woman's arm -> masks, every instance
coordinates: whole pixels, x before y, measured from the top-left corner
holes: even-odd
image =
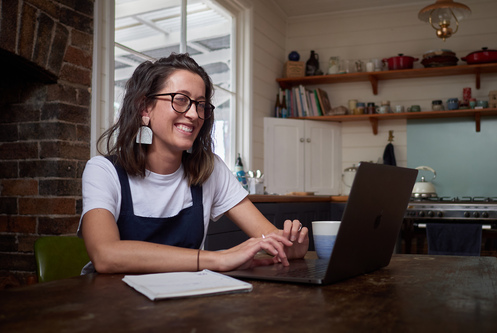
[[[255,265],[270,264],[272,260],[254,261],[254,257],[259,251],[263,250],[275,256],[285,253],[284,247],[293,245],[284,235],[275,234],[263,240],[261,237],[253,238],[235,247],[225,251],[200,251],[196,249],[190,249],[139,241],[120,240],[118,228],[113,216],[107,209],[93,209],[84,214],[81,228],[87,251],[97,272],[104,273],[145,273],[183,271],[193,271],[205,269],[216,271],[229,271],[240,267],[245,268]],[[264,232],[274,232],[275,229],[263,228]]]

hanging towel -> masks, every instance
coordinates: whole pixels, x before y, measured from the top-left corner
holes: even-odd
[[[428,251],[429,255],[448,255],[471,256],[480,256],[482,236],[482,224],[473,224],[427,223],[427,229]]]
[[[385,148],[383,156],[383,164],[389,165],[396,166],[396,161],[394,152],[394,148],[392,143],[388,143]]]

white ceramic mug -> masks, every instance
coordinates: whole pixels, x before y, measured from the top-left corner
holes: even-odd
[[[404,112],[404,106],[402,105],[396,105],[395,107],[395,111],[396,113],[400,113]]]
[[[312,221],[312,230],[315,250],[317,253],[319,259],[328,259],[331,255],[339,229],[341,221]]]

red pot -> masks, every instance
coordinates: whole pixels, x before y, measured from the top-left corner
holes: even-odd
[[[465,57],[460,58],[469,64],[473,64],[488,63],[497,62],[497,50],[488,50],[487,47],[483,47],[481,51],[476,51],[469,54]]]
[[[398,56],[387,58],[389,59],[383,59],[383,63],[388,63],[388,69],[391,70],[408,69],[412,69],[413,67],[413,63],[414,61],[418,61],[418,58],[414,58],[410,56],[404,56],[403,54],[399,54]]]

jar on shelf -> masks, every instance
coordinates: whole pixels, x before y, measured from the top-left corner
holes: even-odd
[[[432,103],[432,111],[443,111],[445,110],[443,104],[442,100],[433,100]]]
[[[329,61],[328,74],[338,74],[340,70],[340,61],[339,57],[330,57]]]
[[[367,103],[366,112],[364,113],[371,114],[375,114],[376,112],[376,107],[374,102],[369,102]]]
[[[354,114],[364,114],[365,112],[365,103],[359,102],[358,102],[356,106]]]
[[[459,102],[458,98],[449,98],[447,102],[447,106],[449,110],[455,110],[459,109]]]
[[[352,99],[348,101],[348,106],[349,114],[354,114],[356,112],[355,110],[357,106],[357,102],[359,102],[355,99]]]

